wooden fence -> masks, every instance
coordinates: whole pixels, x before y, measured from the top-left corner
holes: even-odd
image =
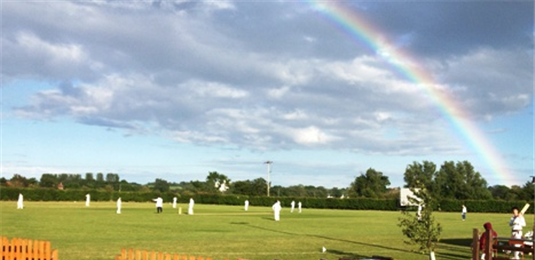
[[[482,252],[480,252],[479,233],[478,229],[473,229],[472,254],[472,260],[479,260],[480,253],[485,253],[485,260],[508,260],[511,258],[508,256],[499,256],[500,253],[507,252],[511,253],[516,251],[521,252],[524,254],[534,253],[533,240],[525,239],[518,239],[506,237],[491,237],[491,231],[486,233],[486,243],[483,247]],[[524,259],[523,254],[521,259]]]
[[[0,237],[0,245],[1,249],[0,254],[0,259],[5,260],[58,260],[58,250],[51,250],[51,245],[49,241],[31,240],[30,239],[14,238],[10,241],[7,237]]]
[[[174,254],[159,252],[143,250],[126,249],[122,249],[121,254],[116,256],[116,260],[213,260],[212,258],[206,257],[197,256],[193,256]],[[227,260],[229,259],[224,259]]]

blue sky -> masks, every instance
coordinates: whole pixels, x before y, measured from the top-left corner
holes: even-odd
[[[404,185],[403,174],[407,164],[428,160],[440,165],[445,161],[470,161],[490,184],[523,185],[534,172],[533,1],[344,1],[339,4],[378,29],[382,37],[417,61],[461,107],[499,153],[512,176],[504,176],[490,168],[477,150],[463,142],[460,132],[436,111],[436,106],[414,83],[398,74],[377,51],[343,31],[323,16],[307,1],[25,1],[2,0],[1,75],[2,114],[1,175],[9,179],[15,173],[38,178],[44,173],[115,173],[130,181],[144,183],[160,178],[175,182],[205,179],[209,171],[217,171],[236,181],[266,177],[266,160],[273,161],[271,177],[273,184],[286,186],[300,184],[330,187],[347,187],[356,177],[370,168],[383,172],[395,187]]]

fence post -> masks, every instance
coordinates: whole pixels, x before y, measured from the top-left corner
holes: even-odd
[[[142,260],[149,260],[149,256],[147,251],[145,250],[143,250],[142,253]]]
[[[479,230],[476,228],[473,229],[472,249],[472,260],[478,260],[479,258],[479,246],[480,248],[479,239]]]
[[[44,244],[45,248],[44,252],[45,256],[45,259],[50,259],[51,253],[51,243],[49,241],[45,241]]]
[[[12,248],[14,249],[13,252],[14,254],[12,255],[18,259],[20,259],[21,255],[20,254],[21,250],[20,241],[22,239],[14,238],[12,241]]]
[[[486,238],[484,251],[485,253],[485,260],[492,260],[492,246],[494,242],[494,238],[492,235],[492,231],[494,230],[490,229],[486,232]]]
[[[26,259],[27,257],[27,241],[26,239],[22,239],[21,244],[20,242],[21,250],[21,258],[19,259]]]
[[[53,260],[57,260],[58,258],[58,250],[56,249],[55,248],[52,252],[52,258]]]

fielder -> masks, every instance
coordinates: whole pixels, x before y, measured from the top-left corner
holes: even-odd
[[[462,208],[462,220],[465,221],[467,212],[467,209],[465,205],[463,203]]]
[[[176,208],[177,204],[177,197],[174,197],[173,200],[172,208]]]
[[[85,197],[86,195],[86,199],[85,206],[88,207],[90,206],[90,194],[86,194]]]
[[[120,197],[117,199],[117,214],[121,214],[121,211],[122,201]]]
[[[301,213],[302,211],[302,204],[299,200],[298,205],[298,212]]]
[[[282,208],[280,203],[281,202],[277,200],[274,204],[273,203],[272,209],[274,213],[274,219],[275,221],[279,221],[280,219],[280,212]]]
[[[291,205],[291,213],[293,213],[295,206],[295,201],[292,200]]]
[[[244,209],[246,211],[248,211],[249,203],[249,201],[247,200],[245,200]]]
[[[157,210],[157,213],[162,213],[163,211],[163,199],[160,197],[157,198],[152,200],[155,201],[155,205]]]
[[[193,208],[195,203],[193,199],[194,198],[190,198],[188,210],[188,215],[192,215],[194,214],[193,212]]]
[[[23,209],[23,196],[20,192],[19,194],[17,204],[17,209]]]

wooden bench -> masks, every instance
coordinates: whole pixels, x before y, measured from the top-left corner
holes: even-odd
[[[51,250],[51,243],[48,241],[34,240],[18,238],[12,238],[11,241],[6,237],[0,237],[1,248],[0,255],[0,259],[5,260],[58,260],[58,250]]]

